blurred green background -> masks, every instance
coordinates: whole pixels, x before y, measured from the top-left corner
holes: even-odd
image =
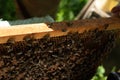
[[[50,15],[51,16],[57,21],[69,20],[73,20],[75,17],[83,7],[87,1],[88,0],[55,0],[57,1],[53,0],[52,1],[50,0],[44,0],[46,1],[40,0],[33,1],[31,0],[0,0],[0,18],[3,18],[5,20],[12,20],[25,18],[26,20],[26,18],[35,17],[42,17],[46,15]],[[35,9],[33,8],[37,6],[37,8],[38,6],[40,10],[38,10],[38,13],[41,9],[42,10],[40,14],[38,14],[33,10],[28,8],[32,8]],[[52,6],[51,9],[50,8],[48,12],[49,13],[45,13],[47,8],[49,7]],[[36,3],[43,4],[41,3],[46,4],[45,6],[39,5]],[[54,8],[56,7],[56,9],[52,10],[50,10]],[[53,5],[49,3],[52,2],[53,4]],[[27,15],[25,17],[25,14],[29,14]],[[34,14],[31,12],[35,12]],[[44,13],[44,15],[40,15],[42,14]],[[55,15],[52,15],[53,13]],[[31,3],[29,2],[32,1]],[[22,18],[21,16],[22,14]],[[52,11],[52,14],[51,13]]]

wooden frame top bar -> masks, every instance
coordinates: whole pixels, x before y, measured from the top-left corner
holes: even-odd
[[[19,25],[12,26],[10,27],[0,28],[0,45],[1,43],[5,43],[9,40],[8,39],[12,38],[16,41],[22,41],[25,36],[30,35],[37,39],[40,38],[41,38],[47,34],[50,34],[50,37],[54,37],[58,36],[67,35],[68,32],[77,32],[81,33],[85,31],[97,28],[101,30],[107,28],[106,30],[119,29],[120,29],[120,18],[110,17],[112,18],[107,18],[93,19],[89,19],[81,20],[66,22],[62,22],[46,23],[33,24]]]

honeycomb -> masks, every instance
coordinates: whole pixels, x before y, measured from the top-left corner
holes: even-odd
[[[120,32],[119,30],[102,30],[94,29],[96,30],[92,30],[86,31],[82,33],[74,32],[70,32],[66,35],[62,36],[52,37],[48,34],[43,37],[44,38],[37,39],[29,37],[25,37],[23,41],[16,42],[13,40],[8,40],[8,42],[3,44],[0,44],[0,80],[90,80],[96,71],[97,67],[101,64],[101,62],[103,59],[111,50],[114,46],[115,41],[119,32]]]

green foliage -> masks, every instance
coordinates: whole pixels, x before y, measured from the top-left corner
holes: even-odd
[[[115,72],[116,70],[116,66],[114,66],[111,71],[111,72]]]
[[[104,75],[105,71],[105,70],[103,66],[99,66],[96,73],[91,80],[106,80],[108,78]]]
[[[56,16],[56,20],[58,21],[69,20],[73,20],[75,17],[83,7],[87,1],[88,0],[61,0],[59,5],[58,12]]]
[[[102,65],[100,66],[99,66],[96,73],[91,80],[107,80],[107,76],[103,75],[105,74],[105,69]],[[111,72],[115,72],[116,71],[116,67],[113,67],[111,71]]]
[[[0,18],[7,20],[11,20],[15,19],[15,5],[13,0],[0,0]]]

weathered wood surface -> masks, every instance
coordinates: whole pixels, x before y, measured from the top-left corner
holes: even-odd
[[[119,29],[120,29],[120,19],[118,18],[102,18],[98,19],[92,19],[80,20],[68,22],[61,22],[47,23],[31,24],[23,25],[19,25],[13,26],[6,28],[0,28],[0,43],[6,43],[6,41],[10,38],[14,38],[15,41],[22,41],[24,37],[28,35],[32,36],[37,39],[40,38],[41,38],[47,34],[49,33],[50,35],[50,37],[60,36],[65,35],[67,35],[67,33],[72,32],[77,32],[82,33],[82,32],[98,28],[100,30],[107,28],[106,29],[106,30]]]

